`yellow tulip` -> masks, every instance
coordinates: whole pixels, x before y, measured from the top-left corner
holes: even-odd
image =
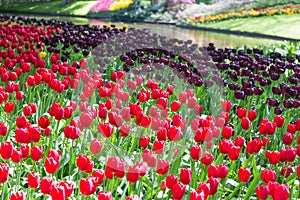
[[[39,54],[40,58],[45,58],[46,56],[46,52],[40,52]]]

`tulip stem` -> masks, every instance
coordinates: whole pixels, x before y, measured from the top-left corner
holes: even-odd
[[[152,177],[153,181],[152,182],[152,187],[150,199],[152,199],[153,194],[154,186],[156,179],[155,173],[156,172],[152,171]],[[154,177],[155,178],[153,178],[153,177]]]
[[[71,141],[70,154],[69,169],[69,180],[71,180],[71,167],[73,163],[72,160],[73,162],[72,158],[73,154],[73,140]]]
[[[20,167],[20,163],[17,163],[16,166],[17,170],[16,174],[17,172],[17,178],[16,191],[19,191],[20,181],[20,175],[21,171],[22,171]]]

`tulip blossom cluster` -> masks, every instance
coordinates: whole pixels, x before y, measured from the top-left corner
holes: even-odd
[[[299,73],[299,64],[293,58],[285,58],[277,53],[266,55],[259,49],[238,50],[226,48],[217,50],[212,43],[193,55],[184,56],[177,52],[185,52],[182,46],[172,43],[179,43],[193,51],[198,49],[189,41],[170,40],[147,32],[127,31],[113,27],[95,27],[45,19],[0,16],[0,164],[0,194],[12,200],[41,198],[64,199],[155,199],[231,199],[235,198],[282,199],[298,198],[300,171],[300,120],[296,104],[299,100],[296,80]],[[134,41],[148,36],[150,42],[160,41],[171,49],[143,47],[117,54],[109,42],[105,44],[108,51],[94,52],[97,45],[127,34],[129,39],[119,45],[133,45]],[[274,92],[281,96],[282,102],[271,97]],[[112,58],[108,60],[97,56],[106,53]],[[211,58],[207,59],[201,54],[205,51]],[[219,98],[212,97],[210,88]],[[281,87],[280,94],[273,87]],[[225,90],[219,94],[218,86]],[[288,77],[284,70],[294,75]],[[132,33],[141,34],[133,37]]]

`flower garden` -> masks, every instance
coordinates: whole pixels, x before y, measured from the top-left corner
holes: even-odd
[[[216,199],[269,199],[280,200],[297,199],[300,195],[299,181],[300,177],[300,119],[299,115],[300,99],[300,57],[295,51],[285,54],[261,48],[218,48],[211,42],[205,47],[199,47],[190,40],[169,39],[144,30],[119,28],[112,26],[77,25],[71,22],[22,17],[12,17],[0,15],[0,105],[0,199],[51,199],[55,200],[74,199],[96,199],[100,200],[121,199],[189,199],[193,200]]]
[[[284,15],[288,15],[299,14],[300,12],[300,6],[281,6],[283,7],[275,8],[269,8],[245,10],[235,12],[231,12],[213,15],[200,16],[192,17],[188,17],[185,21],[187,22],[186,23],[195,25],[196,24],[200,24],[211,23],[226,20],[243,18],[256,17],[265,16]]]

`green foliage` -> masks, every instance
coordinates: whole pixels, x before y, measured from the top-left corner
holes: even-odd
[[[198,4],[202,3],[207,4],[211,4],[212,3],[211,0],[196,0],[195,2]]]

